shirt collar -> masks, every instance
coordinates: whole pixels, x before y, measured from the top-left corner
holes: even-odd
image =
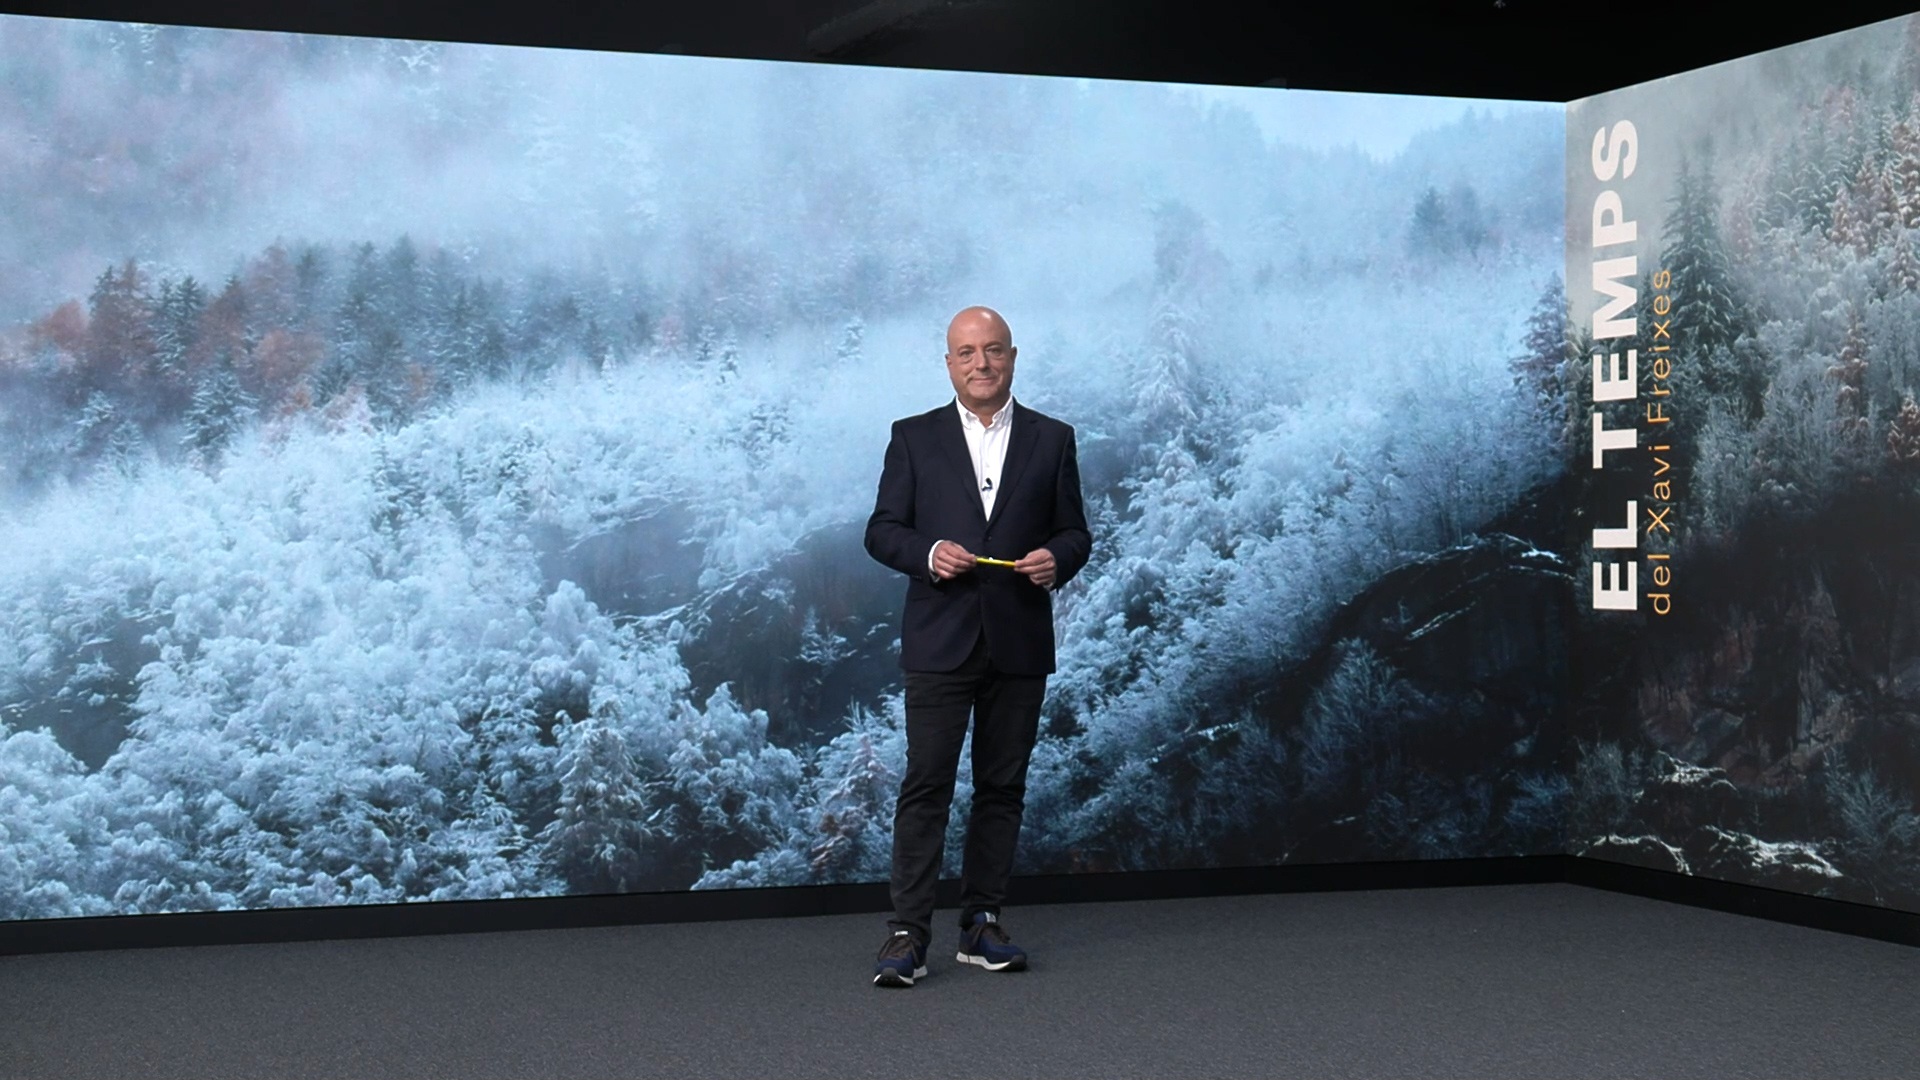
[[[960,415],[963,425],[982,431],[987,430],[990,425],[982,425],[976,415],[959,402],[956,395],[954,405]],[[1009,419],[1015,403],[1011,394],[1007,403],[993,415],[990,427],[994,430],[1000,430]]]

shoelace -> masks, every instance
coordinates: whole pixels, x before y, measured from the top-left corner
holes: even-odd
[[[914,940],[910,934],[895,934],[889,937],[882,950],[881,958],[891,958],[902,957],[911,959],[915,958],[915,945]]]
[[[996,945],[1010,945],[1010,938],[997,921],[989,921],[977,924],[976,931],[980,936],[989,937]]]

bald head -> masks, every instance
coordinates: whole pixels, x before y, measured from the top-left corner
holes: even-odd
[[[1004,319],[993,309],[977,306],[965,309],[954,316],[948,327],[946,361],[957,398],[963,406],[986,422],[1009,400],[1016,352],[1012,343],[1010,330]]]
[[[957,313],[950,322],[948,330],[948,345],[949,355],[953,352],[956,332],[964,327],[970,329],[977,327],[990,334],[995,334],[1004,345],[1011,347],[1012,341],[1010,328],[1002,316],[995,310],[984,306],[971,306]]]

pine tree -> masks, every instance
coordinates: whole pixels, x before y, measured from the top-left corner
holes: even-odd
[[[1476,253],[1490,239],[1490,230],[1484,209],[1476,191],[1463,180],[1452,189],[1448,200],[1452,222],[1452,232],[1457,244],[1472,253]]]
[[[1867,225],[1863,219],[1864,211],[1858,208],[1851,190],[1842,190],[1836,197],[1830,212],[1830,223],[1826,231],[1827,241],[1837,247],[1846,249],[1858,254],[1865,254],[1869,242]]]
[[[1155,307],[1148,333],[1146,365],[1135,395],[1135,411],[1145,443],[1171,445],[1189,434],[1199,415],[1195,407],[1193,362],[1196,330],[1193,321],[1178,302],[1165,298]]]
[[[1860,223],[1861,245],[1857,250],[1863,255],[1882,246],[1887,237],[1901,228],[1897,203],[1887,171],[1870,156],[1862,159],[1851,190],[1850,197]]]
[[[848,720],[848,729],[816,752],[810,816],[813,839],[806,855],[815,882],[860,881],[884,870],[891,851],[891,822],[904,760],[904,734],[900,727],[856,704]]]
[[[1811,227],[1826,230],[1832,228],[1835,210],[1858,173],[1867,149],[1861,136],[1861,111],[1854,86],[1839,84],[1833,87],[1812,117],[1813,149],[1804,159],[1803,172],[1797,192],[1803,222]]]
[[[497,321],[488,321],[481,335],[480,345],[475,362],[475,368],[482,378],[497,379],[505,376],[511,366],[505,331]]]
[[[167,399],[165,411],[184,406],[191,384],[191,358],[199,339],[199,323],[206,304],[205,291],[191,275],[177,282],[162,282],[153,317],[154,369],[159,393]]]
[[[403,234],[386,253],[380,307],[384,322],[395,327],[419,325],[421,319],[423,303],[429,290],[426,272],[422,270],[417,250],[409,237]]]
[[[1169,199],[1161,202],[1155,209],[1155,287],[1162,294],[1195,284],[1201,268],[1210,261],[1205,234],[1205,223],[1200,214],[1181,201]]]
[[[1571,352],[1566,294],[1557,273],[1544,289],[1528,319],[1520,353],[1510,361],[1514,383],[1524,403],[1543,420],[1548,443],[1564,457],[1572,445],[1571,415],[1581,400],[1573,375],[1577,368],[1577,359]]]
[[[1890,126],[1888,133],[1888,158],[1883,175],[1892,194],[1900,225],[1907,229],[1920,229],[1920,117],[1910,111]]]
[[[717,346],[716,337],[712,325],[702,325],[696,340],[693,361],[697,369],[704,372],[713,360]]]
[[[349,359],[337,351],[321,363],[310,379],[310,395],[314,406],[324,408],[345,392],[353,385],[353,369]]]
[[[186,431],[182,441],[187,450],[209,465],[214,464],[244,429],[255,412],[255,403],[241,386],[231,353],[224,354],[195,391],[185,418]]]
[[[322,328],[322,296],[328,275],[328,256],[323,249],[313,244],[303,248],[294,265],[295,317],[302,328],[313,332]]]
[[[391,537],[405,529],[420,516],[428,501],[429,495],[421,478],[406,467],[404,462],[396,461],[388,449],[388,439],[382,438],[376,445],[371,480],[374,507],[371,523],[375,531]]]
[[[103,392],[96,390],[89,395],[74,423],[75,439],[78,451],[83,457],[92,458],[104,452],[112,438],[123,425],[119,411],[112,400]]]
[[[646,885],[647,850],[654,833],[647,820],[646,784],[635,771],[625,740],[616,730],[591,717],[578,722],[564,723],[558,728],[560,788],[559,811],[541,835],[547,860],[573,893],[625,892]]]
[[[1890,235],[1891,254],[1887,260],[1886,285],[1890,292],[1920,292],[1920,257],[1916,257],[1914,250],[1915,241],[1920,238],[1920,231],[1897,230]]]
[[[1561,395],[1561,370],[1568,359],[1568,321],[1563,284],[1556,273],[1540,295],[1528,319],[1520,353],[1510,362],[1515,384],[1524,390],[1529,401],[1544,405],[1556,401]]]
[[[1897,414],[1890,424],[1887,440],[1889,461],[1910,475],[1920,474],[1920,403],[1916,403],[1914,396],[1910,392],[1904,395],[1902,403]]]
[[[1867,408],[1865,389],[1868,364],[1866,357],[1867,349],[1862,320],[1856,309],[1850,312],[1847,332],[1836,361],[1826,369],[1826,375],[1837,382],[1836,399],[1842,415],[1864,425]]]
[[[866,327],[863,319],[856,314],[848,318],[841,328],[841,338],[836,347],[836,359],[841,366],[860,363],[864,354],[864,339]]]
[[[1447,211],[1443,197],[1437,187],[1428,186],[1421,195],[1413,211],[1409,235],[1409,244],[1416,253],[1443,252],[1449,248],[1450,233]]]
[[[582,352],[589,366],[596,371],[604,371],[611,362],[611,343],[597,317],[589,315],[582,332]]]
[[[404,422],[408,415],[415,396],[411,385],[406,343],[399,331],[383,324],[365,350],[360,368],[361,383],[366,391],[369,405],[383,425]]]
[[[838,664],[852,654],[845,637],[838,633],[830,622],[823,621],[815,607],[808,607],[804,616],[797,655],[804,671],[804,682],[798,697],[798,708],[801,715],[811,717],[819,712],[822,687]]]
[[[1866,394],[1868,368],[1867,345],[1860,315],[1855,309],[1850,314],[1848,330],[1836,361],[1824,373],[1836,382],[1835,401],[1840,435],[1851,456],[1864,458],[1869,439],[1868,401]]]
[[[235,358],[237,364],[247,358],[255,342],[251,325],[251,302],[244,286],[237,276],[230,275],[219,293],[208,302],[201,320],[201,348],[211,355],[225,351]]]
[[[138,393],[132,385],[144,381],[153,350],[150,334],[151,301],[146,293],[144,279],[136,263],[129,259],[121,268],[109,267],[96,281],[89,299],[86,346],[80,370],[82,388],[124,398]]]
[[[1683,157],[1672,207],[1663,227],[1670,241],[1662,254],[1663,265],[1672,274],[1672,326],[1678,354],[1697,365],[1704,388],[1713,395],[1734,395],[1744,404],[1749,417],[1757,416],[1764,389],[1756,373],[1736,363],[1735,344],[1747,330],[1749,319],[1735,289],[1732,268],[1720,240],[1711,164],[1694,167]]]
[[[430,358],[448,381],[456,385],[466,384],[474,380],[479,337],[473,292],[468,283],[462,280],[452,289],[436,323],[429,349]]]
[[[366,357],[384,324],[378,297],[382,286],[373,245],[363,243],[353,249],[353,264],[349,272],[344,295],[335,314],[332,336],[335,354],[343,358],[352,378],[365,379]]]

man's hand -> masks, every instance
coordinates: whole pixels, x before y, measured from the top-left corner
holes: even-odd
[[[1049,549],[1042,547],[1031,552],[1017,561],[1013,566],[1016,571],[1025,575],[1036,585],[1044,589],[1052,587],[1056,574],[1056,564],[1054,555]]]
[[[933,550],[932,567],[935,576],[941,580],[948,580],[958,575],[973,570],[976,564],[976,557],[955,542],[942,540],[937,542]]]

